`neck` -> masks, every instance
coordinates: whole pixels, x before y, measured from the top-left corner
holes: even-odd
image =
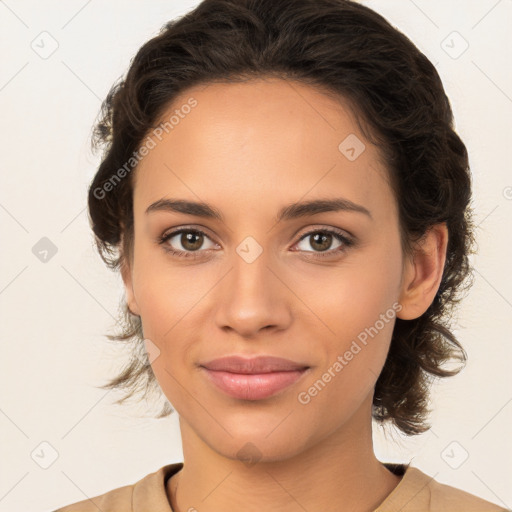
[[[401,478],[393,474],[376,459],[372,448],[371,415],[365,429],[357,422],[330,434],[318,442],[285,459],[271,460],[263,455],[250,463],[224,456],[213,450],[197,435],[187,422],[180,417],[184,459],[184,467],[167,482],[167,493],[174,512],[207,509],[211,512],[239,509],[250,512],[263,511],[296,512],[299,507],[310,512],[338,512],[342,503],[344,510],[359,512],[374,511],[398,484]]]

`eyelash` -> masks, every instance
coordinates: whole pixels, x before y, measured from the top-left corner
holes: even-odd
[[[323,258],[330,257],[337,253],[342,253],[355,244],[354,240],[350,239],[334,229],[325,229],[316,229],[303,234],[297,243],[300,243],[301,241],[314,234],[320,233],[332,235],[343,244],[338,248],[322,252],[313,252],[314,255],[309,257],[321,259]],[[197,254],[203,251],[200,250],[196,251],[184,251],[172,249],[169,245],[165,245],[168,240],[181,233],[188,233],[201,234],[206,237],[211,238],[203,231],[196,228],[180,228],[180,229],[164,234],[158,238],[158,243],[163,246],[165,251],[177,257],[192,258],[194,259],[201,256]],[[313,251],[305,251],[309,253]]]

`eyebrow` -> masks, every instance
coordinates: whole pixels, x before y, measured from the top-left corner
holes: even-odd
[[[284,206],[278,213],[276,217],[277,222],[290,220],[311,215],[328,212],[344,211],[361,213],[373,219],[371,212],[366,208],[347,199],[343,198],[326,198],[294,203]],[[146,214],[157,211],[165,211],[181,213],[206,218],[216,219],[224,222],[224,218],[219,210],[205,202],[198,202],[186,200],[163,198],[151,204],[146,210]]]

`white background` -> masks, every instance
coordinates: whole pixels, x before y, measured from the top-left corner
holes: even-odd
[[[0,511],[48,511],[134,482],[165,464],[183,460],[176,413],[165,419],[151,419],[143,406],[112,406],[116,394],[96,388],[114,374],[124,360],[103,335],[112,329],[122,291],[121,280],[104,266],[94,249],[86,212],[86,191],[100,159],[89,151],[89,136],[101,103],[113,82],[125,72],[134,53],[168,20],[191,9],[198,1],[155,0],[151,2],[82,0],[66,1],[9,0],[0,3],[1,64],[0,75],[1,148],[0,207],[1,245],[0,304],[1,317],[0,476]],[[512,0],[374,0],[365,2],[407,35],[436,64],[453,107],[457,129],[469,151],[473,175],[479,253],[475,260],[475,284],[462,306],[456,333],[467,350],[469,362],[462,374],[438,384],[433,391],[432,431],[409,440],[392,429],[375,429],[375,451],[380,460],[408,462],[439,480],[512,509],[511,471],[512,386],[510,377],[512,312],[511,242],[512,226],[512,177],[510,159],[512,124]],[[57,253],[45,264],[35,257],[31,248],[44,236],[56,245]],[[33,50],[46,30],[59,46],[46,60]],[[452,469],[441,455],[447,446],[450,458],[461,458],[465,450],[470,456],[458,469]],[[30,457],[35,449],[42,461],[58,451],[58,458],[45,470]],[[456,30],[470,45],[457,59],[452,56],[463,42],[451,33]]]

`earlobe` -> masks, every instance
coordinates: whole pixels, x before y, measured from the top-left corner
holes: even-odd
[[[130,311],[132,314],[140,316],[138,305],[134,295],[133,286],[133,282],[131,272],[131,270],[127,264],[123,261],[121,265],[121,275],[124,283],[125,291],[126,302]]]
[[[440,285],[444,269],[448,239],[448,232],[446,223],[440,223],[430,228],[425,235],[417,244],[413,257],[405,261],[403,278],[399,301],[402,307],[397,317],[406,320],[418,318],[426,311],[433,301]]]

